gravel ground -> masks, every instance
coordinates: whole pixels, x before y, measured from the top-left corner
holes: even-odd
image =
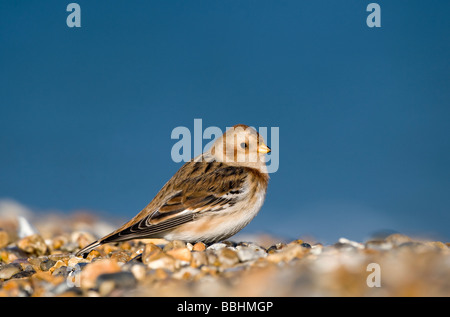
[[[85,259],[72,254],[102,235],[115,229],[112,225],[86,214],[75,214],[69,217],[53,215],[34,217],[32,221],[24,217],[12,218],[0,218],[0,296],[35,296],[39,297],[68,296],[289,296],[450,296],[450,243],[420,240],[399,234],[394,234],[375,240],[356,242],[342,238],[334,244],[327,245],[299,240],[278,242],[274,237],[256,236],[250,241],[227,241],[210,245],[199,243],[194,244],[158,239],[134,240],[116,244],[108,244],[91,251]]]

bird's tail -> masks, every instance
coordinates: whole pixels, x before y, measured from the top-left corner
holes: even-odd
[[[102,240],[98,240],[88,245],[82,249],[78,251],[75,255],[76,256],[81,256],[85,257],[90,251],[99,246],[102,244],[104,244],[100,241]]]

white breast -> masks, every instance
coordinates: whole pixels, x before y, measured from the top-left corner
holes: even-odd
[[[256,197],[250,197],[248,194],[249,186],[245,186],[241,195],[248,196],[234,205],[225,209],[206,213],[201,217],[189,223],[183,225],[178,229],[166,234],[164,238],[170,240],[181,240],[194,242],[198,241],[209,242],[214,242],[226,239],[235,234],[245,227],[257,214],[263,205],[266,192],[266,189],[261,186],[255,193]]]

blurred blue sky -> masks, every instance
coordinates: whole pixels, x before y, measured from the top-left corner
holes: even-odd
[[[204,126],[228,127],[241,122],[256,127],[280,127],[280,169],[271,176],[265,206],[243,233],[264,232],[290,237],[313,236],[324,242],[333,242],[341,236],[359,240],[378,230],[389,229],[411,234],[450,240],[450,18],[450,1],[376,1],[381,7],[381,28],[368,28],[366,22],[368,1],[355,0],[327,1],[214,1],[76,1],[81,7],[81,28],[68,28],[66,7],[71,1],[0,1],[0,198],[10,198],[37,210],[57,209],[67,212],[84,207],[127,220],[141,210],[182,164],[171,161],[170,150],[176,141],[170,138],[172,128],[183,126],[193,129],[194,118],[201,118]]]

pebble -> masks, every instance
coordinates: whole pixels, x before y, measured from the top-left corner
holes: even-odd
[[[101,259],[88,265],[82,270],[80,279],[81,281],[81,287],[87,289],[95,287],[97,277],[102,274],[111,273],[116,273],[120,271],[120,267],[116,261],[109,259]]]
[[[17,243],[18,248],[25,252],[29,254],[37,255],[38,256],[46,254],[46,253],[48,249],[46,244],[43,238],[38,234],[34,234],[20,239]]]
[[[47,260],[44,260],[40,263],[39,268],[43,271],[47,271],[56,264],[56,261],[54,261],[50,259],[45,259]]]
[[[144,264],[148,264],[150,262],[150,258],[156,254],[162,252],[163,252],[161,248],[156,245],[152,243],[148,243],[147,245],[146,243],[144,250],[142,254],[142,261]]]
[[[190,265],[195,268],[202,267],[200,266],[208,265],[208,261],[207,256],[205,252],[197,251],[195,251],[191,253],[191,258]]]
[[[221,249],[227,247],[227,244],[226,244],[222,242],[218,243],[215,243],[207,247],[208,250],[216,250]]]
[[[299,258],[301,257],[308,252],[308,249],[302,247],[301,244],[290,244],[285,247],[273,253],[267,255],[266,259],[271,262],[277,263],[284,262],[288,262],[294,259],[295,258]]]
[[[174,273],[173,273],[172,277],[175,279],[187,280],[191,280],[192,279],[200,273],[200,271],[199,269],[188,266],[187,267],[179,268],[181,269]]]
[[[267,253],[272,253],[276,252],[276,251],[281,249],[287,245],[284,243],[276,243],[276,244],[269,247],[267,251]]]
[[[198,242],[194,244],[192,250],[195,251],[204,251],[206,249],[206,245],[202,242]]]
[[[130,272],[126,272],[108,273],[99,275],[96,280],[96,286],[99,290],[100,295],[104,296],[110,294],[114,290],[118,288],[131,288],[136,287],[137,281],[134,275]]]
[[[411,242],[412,240],[410,237],[397,233],[387,236],[384,240],[389,243],[390,243],[395,247],[397,247],[405,243]]]
[[[184,241],[178,240],[174,240],[169,242],[164,246],[163,251],[165,252],[169,251],[173,249],[181,248],[185,248],[186,247],[186,243]]]
[[[430,242],[426,242],[425,244],[433,247],[437,249],[438,249],[446,251],[448,250],[448,246],[445,244],[439,241],[428,241]]]
[[[360,249],[364,249],[364,244],[354,241],[352,241],[346,238],[340,238],[338,241],[338,243],[350,245],[355,248]]]
[[[80,264],[81,263],[90,263],[90,261],[81,257],[71,256],[67,262],[67,265],[70,267],[74,267]]]
[[[50,244],[52,249],[55,250],[59,250],[63,247],[62,246],[69,242],[69,238],[65,235],[59,235],[52,239],[52,243]]]
[[[393,247],[392,243],[384,240],[370,240],[365,243],[365,248],[370,249],[382,251],[386,251],[392,249]]]
[[[159,239],[144,239],[105,245],[94,249],[84,258],[74,256],[72,252],[93,241],[94,237],[75,223],[61,224],[53,221],[45,223],[44,229],[37,223],[41,235],[37,232],[17,240],[15,233],[11,236],[9,231],[0,230],[0,296],[112,296],[178,296],[182,297],[199,296],[359,296],[447,296],[450,277],[450,254],[448,242],[418,240],[398,233],[386,235],[363,243],[343,238],[330,244],[309,243],[299,239],[286,243],[271,239],[253,239],[259,243],[246,241],[242,242],[224,241],[207,246],[203,242],[189,243]],[[382,266],[382,288],[371,288],[366,286],[367,266],[371,262]]]
[[[407,241],[409,242],[400,243],[402,244],[398,245],[398,249],[411,251],[412,252],[418,253],[418,254],[430,251],[432,251],[429,249],[433,248],[429,245],[421,242],[415,241]]]
[[[14,275],[22,271],[22,268],[20,264],[12,263],[4,265],[0,269],[0,279],[9,279]]]
[[[146,266],[141,264],[135,264],[131,266],[130,270],[137,280],[142,280],[145,278],[146,274]]]
[[[258,247],[245,246],[239,245],[237,247],[236,245],[237,255],[238,257],[241,262],[253,261],[267,256],[267,252],[263,249]]]
[[[25,270],[19,272],[13,275],[11,278],[16,278],[14,279],[22,278],[26,278],[31,276],[37,272],[30,266]]]
[[[87,260],[90,261],[94,260],[94,259],[99,257],[101,256],[100,252],[96,250],[91,250],[93,251],[90,251],[88,255],[86,257]]]
[[[127,251],[113,251],[110,255],[110,257],[111,259],[121,263],[125,263],[130,260],[130,253]]]
[[[68,266],[62,266],[57,268],[56,267],[53,271],[52,269],[52,275],[55,277],[61,277],[65,279],[67,279],[72,271],[72,269],[67,267]]]
[[[168,251],[166,253],[176,259],[182,261],[186,262],[190,262],[192,257],[191,252],[187,247],[179,247],[177,248],[171,249]]]
[[[53,274],[55,270],[56,270],[62,267],[66,267],[67,265],[67,263],[66,262],[62,260],[58,260],[58,262],[57,260],[53,266],[49,268],[49,272]],[[59,269],[58,272],[60,272]]]
[[[70,241],[79,248],[83,248],[91,243],[96,240],[94,236],[91,234],[87,232],[81,231],[76,231],[71,234]]]
[[[57,285],[61,283],[65,280],[62,276],[56,276],[47,271],[39,271],[41,272],[36,272],[32,277],[37,280],[44,281],[53,285]]]
[[[0,230],[0,249],[2,249],[6,247],[9,243],[9,235],[6,231],[2,230]]]
[[[159,269],[159,268],[168,270],[174,272],[177,267],[178,266],[176,261],[172,256],[168,255],[161,251],[162,252],[156,252],[147,258],[146,263],[149,268],[154,269]]]
[[[339,242],[338,242],[334,244],[333,247],[340,250],[341,251],[349,252],[356,251],[357,248],[351,244]]]
[[[36,235],[38,234],[38,230],[31,223],[28,219],[22,216],[18,216],[17,218],[18,222],[18,233],[17,233],[19,238],[24,238],[29,236]]]
[[[239,262],[239,258],[237,253],[233,250],[229,248],[221,248],[216,251],[217,256],[217,260],[220,266],[224,268],[228,268],[233,266]]]

